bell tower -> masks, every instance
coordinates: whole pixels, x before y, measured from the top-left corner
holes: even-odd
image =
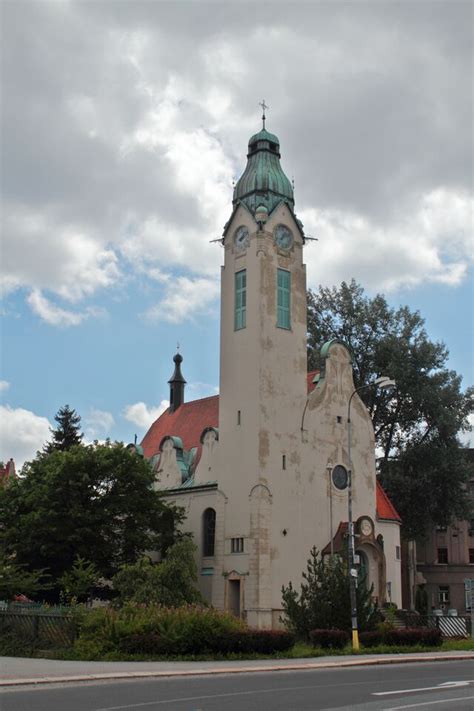
[[[248,145],[247,166],[234,188],[232,213],[224,229],[223,240],[225,255],[221,278],[220,400],[219,407],[220,470],[219,481],[232,504],[226,512],[226,536],[243,538],[246,542],[247,564],[250,576],[246,580],[246,607],[255,611],[248,618],[250,623],[260,626],[271,626],[268,616],[271,612],[270,550],[273,492],[288,465],[298,454],[301,420],[307,390],[306,319],[306,273],[302,255],[304,240],[303,224],[295,216],[293,188],[280,164],[280,145],[278,137],[266,130],[264,113],[262,130],[251,137]]]

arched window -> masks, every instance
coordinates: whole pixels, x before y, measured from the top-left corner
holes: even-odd
[[[203,518],[203,557],[209,557],[214,556],[215,540],[216,513],[214,509],[209,508],[204,511]]]

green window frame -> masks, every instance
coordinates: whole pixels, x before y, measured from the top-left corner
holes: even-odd
[[[277,327],[289,330],[291,327],[291,274],[289,271],[279,268],[277,271]]]
[[[246,270],[242,270],[235,273],[235,301],[234,324],[234,329],[238,330],[246,328]]]

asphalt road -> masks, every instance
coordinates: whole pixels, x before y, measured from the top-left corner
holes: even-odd
[[[472,661],[446,662],[300,671],[153,679],[130,681],[51,685],[32,688],[21,687],[1,691],[0,711],[268,711],[314,711],[326,709],[360,711],[430,711],[434,709],[454,711],[474,711],[474,666]]]

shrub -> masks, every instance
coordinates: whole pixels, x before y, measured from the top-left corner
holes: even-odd
[[[359,638],[361,644],[365,647],[374,647],[383,644],[384,640],[384,636],[381,631],[377,630],[378,631],[372,631],[364,632],[360,633]]]
[[[253,652],[261,654],[269,654],[284,651],[290,649],[295,643],[295,636],[292,632],[277,630],[257,630],[249,629],[241,633],[244,647],[241,651],[249,652]]]
[[[312,645],[318,647],[340,649],[344,648],[349,641],[349,635],[346,631],[337,629],[317,629],[310,631],[309,635]]]
[[[440,645],[442,641],[440,629],[435,628],[407,628],[403,629],[394,629],[387,632],[385,639],[386,643],[390,645],[403,646],[413,646],[417,645],[434,646]]]
[[[243,623],[231,615],[218,612],[211,608],[201,608],[197,606],[188,606],[177,608],[165,608],[157,605],[147,606],[128,605],[118,610],[110,609],[96,609],[86,616],[81,625],[79,637],[75,646],[78,652],[83,656],[90,649],[94,651],[94,658],[117,650],[129,653],[178,655],[206,653],[217,649],[220,642],[233,633],[244,629]]]

